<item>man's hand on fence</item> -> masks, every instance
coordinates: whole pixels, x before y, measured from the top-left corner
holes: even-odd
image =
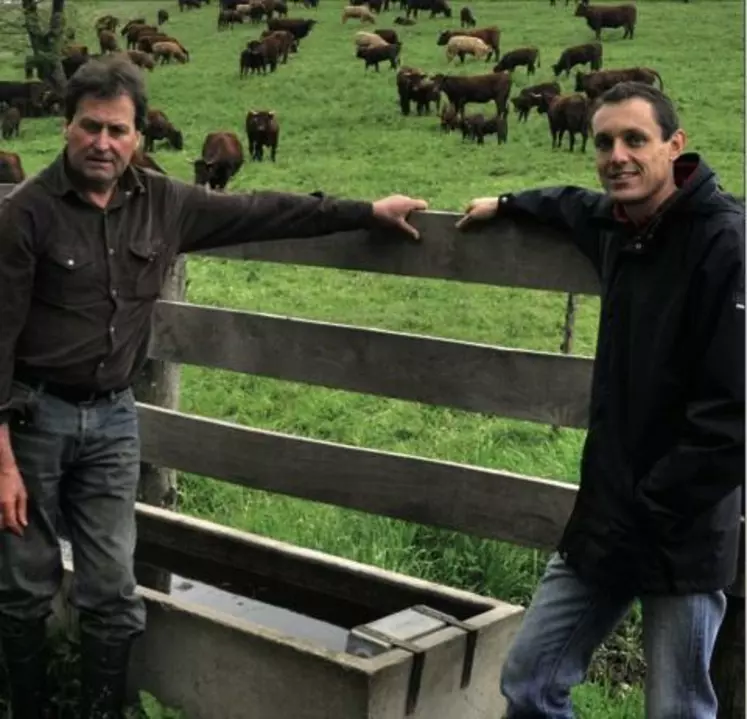
[[[455,226],[457,229],[461,229],[467,225],[475,221],[483,221],[491,218],[495,216],[498,210],[498,197],[485,197],[483,198],[476,198],[469,203],[462,218],[458,220]]]
[[[420,239],[420,235],[417,229],[408,223],[406,220],[411,211],[426,211],[428,207],[427,201],[420,199],[416,199],[401,195],[394,195],[381,199],[373,203],[374,217],[380,221],[397,226],[409,234],[416,240]]]

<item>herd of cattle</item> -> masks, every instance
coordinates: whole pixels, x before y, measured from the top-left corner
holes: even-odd
[[[448,64],[457,58],[463,65],[468,57],[484,62],[496,61],[491,72],[463,75],[432,73],[400,63],[403,40],[394,28],[362,30],[354,34],[355,57],[364,61],[364,70],[387,62],[396,72],[396,86],[401,114],[410,115],[412,105],[418,115],[429,114],[433,104],[444,131],[461,130],[462,137],[483,144],[485,136],[495,134],[499,144],[508,140],[509,99],[519,123],[526,122],[532,109],[547,116],[553,148],[560,147],[565,133],[569,134],[569,149],[573,152],[577,135],[581,136],[581,151],[586,150],[589,111],[594,98],[620,81],[633,80],[664,85],[657,71],[647,67],[603,69],[602,29],[623,28],[625,38],[633,39],[637,16],[635,4],[592,5],[589,0],[565,0],[596,35],[594,41],[566,48],[551,66],[555,79],[526,87],[511,97],[516,68],[525,68],[527,76],[534,76],[542,61],[538,46],[514,48],[501,55],[501,29],[495,25],[479,26],[469,6],[460,8],[460,29],[441,31],[435,44],[444,48]],[[163,29],[169,21],[169,11],[159,8],[154,25],[142,17],[127,20],[120,29],[120,19],[107,14],[94,23],[99,53],[91,53],[87,45],[75,44],[72,33],[63,51],[62,69],[67,78],[92,58],[117,53],[148,72],[171,62],[190,63],[190,52],[178,38]],[[266,22],[267,27],[239,53],[239,77],[274,71],[296,53],[318,22],[313,19],[288,17],[287,0],[217,0],[218,31],[231,30],[238,24]],[[25,64],[26,82],[0,81],[0,129],[5,140],[18,135],[22,118],[61,113],[61,100],[49,84],[33,77],[40,72],[30,57]],[[209,132],[204,140],[201,157],[194,164],[194,181],[222,191],[244,163],[244,152],[239,137],[233,132]],[[395,1],[401,13],[391,23],[404,28],[417,23],[418,11],[452,18],[449,0],[353,0],[342,8],[341,23],[354,20],[374,26]],[[262,161],[265,147],[275,162],[281,129],[274,111],[252,108],[244,118],[250,160]],[[176,150],[184,149],[184,136],[162,109],[151,108],[143,130],[144,146],[134,162],[164,172],[150,155],[161,141]],[[19,155],[0,151],[0,183],[19,182],[25,177]],[[466,105],[495,103],[495,115],[465,114]],[[558,79],[570,77],[571,70],[587,65],[589,72],[576,71],[573,93],[563,93]],[[180,12],[210,6],[210,0],[177,0]],[[318,0],[291,0],[308,8],[318,7]],[[442,108],[442,95],[448,100]]]

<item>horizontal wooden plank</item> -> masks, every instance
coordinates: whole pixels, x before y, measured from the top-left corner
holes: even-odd
[[[549,353],[519,350],[313,321],[290,319],[271,315],[219,309],[174,302],[157,303],[150,355],[156,359],[218,368],[329,387],[494,414],[505,417],[571,427],[586,427],[593,360],[585,358]]]
[[[422,603],[465,620],[494,608],[494,601],[473,594],[254,534],[233,530],[214,523],[139,504],[137,508],[138,526],[138,559],[157,563],[178,574],[245,596],[349,628]]]
[[[139,403],[143,461],[259,489],[381,515],[543,549],[553,549],[569,514],[577,491],[572,485],[467,465],[349,446],[245,427],[222,421],[198,417]]]

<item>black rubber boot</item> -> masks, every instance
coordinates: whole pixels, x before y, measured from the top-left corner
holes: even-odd
[[[127,672],[132,641],[128,640],[115,643],[104,642],[89,635],[81,633],[81,686],[80,719],[123,719],[127,682]]]
[[[4,624],[0,638],[8,676],[12,714],[12,719],[45,719],[47,662],[46,623],[43,619],[27,622],[15,622],[11,625]]]

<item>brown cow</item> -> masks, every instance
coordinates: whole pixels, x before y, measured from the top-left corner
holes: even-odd
[[[167,10],[163,9],[159,9],[157,13],[157,23],[159,26],[163,24],[169,20],[169,14]]]
[[[126,54],[132,63],[142,68],[148,69],[149,71],[153,71],[155,65],[153,56],[142,51],[136,50],[127,50]]]
[[[493,72],[508,71],[512,71],[519,66],[526,66],[528,75],[535,74],[535,62],[537,67],[540,67],[540,52],[538,48],[533,46],[521,48],[505,53],[497,64],[493,68]]]
[[[418,77],[413,83],[410,92],[411,99],[415,102],[417,115],[429,114],[431,110],[430,106],[433,102],[437,111],[439,111],[441,106],[441,93],[439,87],[433,78],[425,77]]]
[[[634,67],[630,68],[604,70],[588,73],[577,72],[575,90],[577,92],[585,92],[590,99],[594,99],[620,82],[633,81],[654,85],[658,78],[659,86],[663,91],[663,82],[657,70],[645,67]]]
[[[100,48],[100,52],[103,54],[107,52],[111,52],[113,53],[119,50],[115,34],[108,30],[103,30],[99,32],[98,37]]]
[[[460,24],[462,28],[467,27],[475,27],[476,21],[472,12],[469,7],[466,6],[461,9],[460,14]]]
[[[588,25],[595,33],[597,41],[601,39],[601,28],[613,28],[624,27],[623,39],[628,38],[633,39],[637,16],[637,10],[635,5],[629,4],[610,6],[595,6],[583,4],[579,4],[574,14],[577,17],[585,17]]]
[[[569,133],[569,151],[573,152],[575,144],[575,137],[578,132],[582,138],[581,149],[585,154],[589,128],[589,112],[592,102],[583,94],[576,93],[568,95],[556,95],[552,96],[540,94],[540,102],[538,106],[538,113],[547,113],[552,141],[552,148],[560,148],[565,131]]]
[[[554,76],[558,77],[564,70],[567,78],[572,68],[577,65],[589,64],[592,70],[598,70],[602,68],[603,54],[602,43],[596,42],[566,48],[561,54],[557,63],[553,65]]]
[[[226,131],[208,133],[203,143],[201,157],[194,161],[195,185],[209,185],[211,190],[224,190],[230,179],[236,174],[243,164],[244,160],[243,148],[238,137],[234,132]]]
[[[290,31],[276,31],[264,30],[260,36],[260,40],[264,40],[272,37],[272,41],[277,44],[278,53],[278,57],[282,59],[283,64],[286,64],[288,60],[288,54],[297,52],[298,46],[298,42]]]
[[[5,184],[17,184],[22,182],[26,178],[22,165],[20,156],[16,153],[0,151],[0,183]]]
[[[548,82],[535,85],[524,88],[520,91],[519,95],[511,99],[511,101],[517,112],[519,122],[527,122],[530,111],[533,107],[537,107],[540,103],[539,95],[544,95],[553,96],[561,93],[560,85],[556,82]]]
[[[5,110],[0,127],[3,139],[8,139],[19,136],[21,117],[20,111],[15,106]]]
[[[401,112],[402,115],[409,115],[410,111],[410,103],[413,99],[413,89],[426,75],[422,70],[406,66],[400,68],[396,77],[396,82]]]
[[[217,27],[220,30],[227,27],[232,30],[235,24],[243,24],[243,14],[235,10],[222,10],[219,11]]]
[[[389,61],[391,69],[396,69],[399,63],[399,54],[402,46],[398,43],[380,46],[359,47],[356,53],[356,57],[364,60],[364,71],[367,71],[369,66],[374,66],[377,72],[379,72],[379,63]]]
[[[463,117],[466,104],[471,102],[476,103],[495,102],[497,114],[504,116],[508,113],[507,103],[512,85],[511,73],[506,72],[471,76],[435,75],[433,79],[437,86],[454,106],[459,114]]]
[[[110,15],[106,15],[96,20],[94,27],[98,35],[102,30],[107,30],[113,32],[115,31],[119,21],[115,16]]]
[[[394,20],[394,24],[405,26],[411,26],[416,24],[416,21],[413,19],[401,16],[397,16]]]
[[[469,124],[465,121],[463,128],[463,138],[464,140],[465,134],[478,144],[484,144],[484,136],[496,133],[498,145],[507,142],[508,134],[508,126],[507,119],[499,115],[487,119],[481,114],[471,116]]]
[[[293,34],[297,41],[299,41],[308,35],[313,28],[317,21],[313,19],[285,18],[272,18],[267,21],[269,31],[285,30]]]
[[[391,29],[377,29],[372,32],[377,35],[390,44],[402,44],[395,30]]]
[[[442,31],[439,36],[437,42],[437,46],[446,46],[452,37],[459,36],[477,37],[482,40],[494,51],[487,56],[486,61],[489,61],[493,55],[497,58],[499,54],[500,31],[497,26],[490,26],[488,27],[472,30],[451,30]]]
[[[155,109],[147,111],[146,122],[143,131],[143,136],[145,140],[144,147],[145,152],[154,152],[154,142],[157,140],[166,140],[170,146],[177,150],[183,150],[183,137],[182,132],[175,128],[162,111]]]
[[[248,139],[250,160],[263,161],[263,150],[265,146],[269,147],[271,160],[275,163],[279,137],[279,125],[274,111],[257,111],[251,110],[246,114],[245,127]]]

